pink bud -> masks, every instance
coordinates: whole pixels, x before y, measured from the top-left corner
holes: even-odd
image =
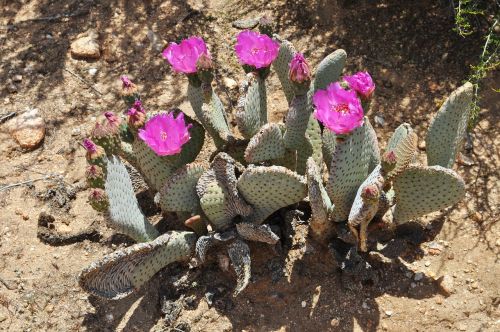
[[[369,99],[371,96],[375,89],[375,85],[372,78],[368,72],[359,72],[355,74],[350,76],[344,76],[344,81],[346,81],[351,89],[355,91],[364,99]]]
[[[373,185],[368,185],[363,188],[361,193],[361,197],[366,200],[373,201],[378,200],[380,194],[379,190],[376,185],[375,185],[371,184]]]
[[[292,59],[289,65],[289,77],[291,81],[298,83],[302,83],[306,81],[311,81],[311,74],[309,65],[304,57],[301,53],[296,53]]]
[[[93,153],[97,152],[97,145],[91,140],[87,138],[83,140],[83,146],[89,153]]]
[[[129,88],[134,84],[131,81],[127,76],[124,75],[120,77],[121,80],[124,88]]]

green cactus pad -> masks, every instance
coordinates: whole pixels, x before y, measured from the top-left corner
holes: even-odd
[[[280,47],[279,52],[277,57],[272,64],[273,68],[276,72],[282,87],[284,93],[289,104],[291,103],[294,96],[294,90],[291,82],[289,79],[289,64],[296,52],[294,46],[289,41],[285,40],[280,40],[276,34],[274,37],[280,42]]]
[[[228,200],[223,188],[217,183],[212,169],[203,174],[198,183],[197,187],[197,191],[200,198],[200,205],[206,216],[217,231],[225,230],[232,225],[232,219],[235,217],[226,210],[229,205]],[[201,191],[203,195],[199,195]],[[202,190],[199,188],[203,186]]]
[[[245,170],[238,180],[237,187],[246,202],[250,203],[254,209],[254,213],[247,218],[246,221],[258,224],[262,223],[268,216],[279,209],[298,202],[302,200],[308,194],[304,177],[297,174],[282,166],[272,166],[268,167],[260,166],[256,167],[250,167]]]
[[[312,236],[320,241],[324,241],[330,238],[335,232],[333,223],[329,219],[330,214],[334,208],[323,185],[319,168],[313,159],[309,158],[307,161],[307,170],[306,174],[308,187],[308,192],[312,213],[310,223],[310,227]]]
[[[271,229],[269,225],[259,225],[244,222],[236,224],[236,228],[238,233],[243,239],[256,242],[260,242],[270,244],[275,244],[280,240],[279,236],[274,233]]]
[[[285,152],[285,148],[281,131],[279,125],[274,123],[270,123],[265,125],[264,125],[256,135],[252,137],[245,151],[244,158],[249,163],[256,163],[264,161],[283,158]]]
[[[311,110],[308,105],[308,99],[306,95],[297,96],[291,101],[290,106],[288,113],[286,117],[286,129],[285,133],[283,137],[286,148],[290,149],[295,150],[299,149],[305,137],[305,133],[308,126],[309,121],[311,113]]]
[[[368,124],[368,120],[365,116],[365,122],[362,126],[357,128],[348,136],[341,141],[337,141],[330,169],[329,179],[326,188],[327,192],[335,207],[333,215],[334,221],[338,222],[347,220],[351,207],[359,187],[367,177],[369,173],[370,161],[378,147],[373,145],[372,132],[373,128]]]
[[[408,135],[413,132],[413,130],[410,125],[410,124],[406,123],[402,123],[402,124],[398,126],[392,135],[389,141],[385,150],[386,151],[394,151],[401,141],[403,139]]]
[[[393,151],[394,151],[396,158],[396,164],[394,168],[387,174],[387,180],[391,180],[405,170],[410,164],[414,160],[417,150],[418,139],[416,134],[412,131],[405,136],[401,138]]]
[[[255,135],[262,126],[267,123],[267,97],[265,81],[255,73],[248,73],[246,79],[242,84],[240,88],[240,97],[236,108],[235,119],[241,134],[248,139]]]
[[[128,172],[125,167],[117,158],[113,157],[108,162],[108,172],[105,186],[107,194],[109,198],[109,213],[112,224],[119,232],[129,236],[138,242],[142,242],[151,241],[159,235],[157,231],[149,222],[142,213],[139,207]]]
[[[177,170],[167,181],[165,185],[160,192],[160,206],[163,211],[180,211],[196,213],[200,210],[199,199],[196,190],[197,183],[202,174],[206,169],[203,165],[194,163],[186,165]]]
[[[342,73],[346,60],[347,55],[345,51],[341,49],[338,49],[323,59],[320,63],[317,69],[316,74],[312,87],[314,92],[321,89],[325,89],[330,83],[338,81],[339,78]]]
[[[371,172],[375,167],[381,163],[380,149],[379,146],[378,141],[375,130],[371,124],[368,120],[365,120],[365,125],[367,125],[367,133],[369,137],[369,146],[371,147],[370,152],[370,161],[369,172]]]
[[[379,192],[382,192],[384,181],[381,171],[381,166],[379,165],[372,171],[368,177],[359,187],[357,191],[356,196],[349,214],[348,221],[349,224],[356,226],[366,222],[367,224],[373,218],[376,213],[378,209],[378,204],[368,204],[362,199],[361,194],[363,188],[369,185],[375,185],[379,190]]]
[[[311,113],[305,134],[305,138],[297,151],[297,161],[296,172],[301,175],[305,174],[306,170],[307,158],[312,157],[318,166],[318,167],[322,167],[323,160],[322,145],[321,129],[317,120],[316,120]]]
[[[232,265],[236,273],[237,277],[237,284],[233,294],[235,297],[242,291],[246,288],[250,280],[251,274],[251,265],[250,250],[248,246],[243,240],[237,239],[228,247],[228,254]]]
[[[230,227],[233,223],[233,219],[238,215],[247,216],[252,213],[253,209],[240,195],[236,187],[236,169],[238,165],[230,156],[225,153],[219,153],[214,159],[210,169],[201,176],[198,182],[196,190],[200,199],[200,204],[202,209],[209,220],[217,231],[221,231]]]
[[[209,134],[213,139],[217,147],[222,147],[228,140],[228,138],[231,134],[227,123],[223,111],[218,110],[218,104],[220,107],[223,103],[217,103],[212,99],[210,103],[202,105],[200,122],[201,121]]]
[[[214,170],[215,178],[218,183],[224,190],[228,204],[226,208],[229,214],[233,216],[239,215],[246,217],[252,213],[253,211],[252,207],[242,198],[238,191],[237,187],[236,170],[242,172],[244,171],[244,167],[236,162],[233,158],[226,153],[222,152],[216,155],[210,167]]]
[[[464,138],[470,111],[473,93],[473,86],[469,81],[452,93],[441,107],[429,126],[429,130],[426,139],[426,143],[427,161],[429,166],[436,165],[451,168],[454,163]]]
[[[159,156],[145,144],[145,142],[140,139],[136,139],[133,144],[133,150],[135,153],[140,172],[144,177],[149,187],[156,192],[160,191],[167,180],[173,173],[175,169],[165,158]]]
[[[336,137],[334,133],[330,130],[326,128],[323,130],[322,137],[322,148],[323,158],[327,167],[328,171],[330,168],[336,144]]]
[[[83,270],[79,276],[79,283],[82,288],[92,294],[104,298],[117,300],[125,297],[138,289],[160,270],[172,262],[185,261],[189,259],[193,254],[196,240],[196,235],[191,232],[179,232],[173,231],[162,235],[151,242],[136,244],[123,250],[116,251],[91,264],[90,266]]]
[[[465,184],[461,177],[454,171],[440,166],[435,166],[427,167],[414,165],[409,167],[401,174],[393,180],[393,186],[395,193],[395,198],[396,202],[394,214],[395,221],[399,223],[403,223],[427,214],[444,208],[452,205],[460,201],[465,196]]]

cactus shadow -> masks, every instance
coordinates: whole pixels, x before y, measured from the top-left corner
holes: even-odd
[[[156,323],[161,316],[159,308],[159,296],[158,289],[160,285],[157,276],[151,280],[149,284],[140,291],[120,300],[107,300],[92,296],[89,297],[89,302],[96,312],[87,312],[84,317],[82,324],[88,331],[115,331],[119,330],[124,331],[149,331]]]

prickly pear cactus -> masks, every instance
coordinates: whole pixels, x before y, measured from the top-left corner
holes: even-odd
[[[285,146],[281,130],[278,124],[271,123],[263,126],[260,130],[250,141],[245,151],[245,160],[249,163],[256,163],[269,160],[275,160],[283,158],[285,153]]]

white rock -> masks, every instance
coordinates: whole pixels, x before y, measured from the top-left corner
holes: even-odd
[[[301,304],[302,308],[305,308],[307,304],[307,302],[306,301],[302,301]]]
[[[376,115],[375,115],[374,119],[376,124],[381,125],[379,126],[384,126],[385,122],[384,118],[380,116]]]
[[[89,75],[94,76],[95,76],[97,72],[97,68],[90,68],[88,71]]]

